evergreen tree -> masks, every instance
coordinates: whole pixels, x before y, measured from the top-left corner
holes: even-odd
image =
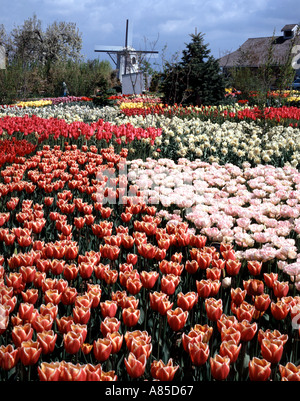
[[[164,94],[164,101],[169,104],[178,103],[185,105],[209,105],[221,103],[224,98],[225,83],[217,61],[211,54],[207,44],[204,43],[203,34],[191,34],[191,42],[186,45],[186,49],[183,51],[181,61],[174,64],[166,64],[162,78],[162,91]]]

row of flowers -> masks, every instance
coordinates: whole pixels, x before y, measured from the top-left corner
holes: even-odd
[[[6,135],[11,136],[20,133],[27,136],[33,133],[40,143],[51,138],[55,140],[62,138],[71,138],[76,140],[80,138],[87,140],[92,138],[98,141],[104,140],[107,144],[114,140],[121,145],[122,139],[126,144],[135,140],[148,139],[152,145],[156,137],[161,135],[161,130],[150,127],[145,129],[141,128],[136,128],[129,123],[118,126],[102,120],[89,124],[82,122],[75,121],[69,124],[65,120],[53,118],[45,119],[34,115],[30,117],[26,115],[23,117],[13,117],[9,116],[3,117],[0,121],[0,135]]]
[[[46,145],[32,156],[22,157],[1,171],[1,204],[8,211],[1,214],[0,303],[0,372],[2,380],[145,380],[299,380],[298,351],[300,301],[291,278],[285,271],[264,261],[243,259],[230,242],[212,243],[208,237],[173,213],[172,218],[164,218],[164,205],[147,204],[137,184],[131,184],[126,169],[127,149],[116,154],[113,148],[99,150],[94,146],[67,145],[52,148]],[[292,177],[297,177],[293,171],[288,170]]]
[[[77,97],[79,96],[64,96],[66,97],[47,98],[35,100],[26,100],[15,103],[8,106],[2,105],[0,105],[0,111],[2,110],[14,108],[30,108],[43,107],[51,105],[64,104],[72,103],[77,102],[88,102],[92,101],[92,98],[87,97],[83,96]]]
[[[143,192],[146,203],[154,205],[162,205],[164,209],[158,215],[169,220],[188,221],[212,242],[227,242],[234,243],[239,250],[240,259],[257,260],[265,262],[277,260],[279,267],[291,275],[296,287],[300,290],[300,270],[298,248],[299,248],[300,222],[300,175],[299,171],[286,165],[283,169],[262,165],[252,168],[246,162],[242,169],[232,164],[219,165],[215,163],[211,164],[199,160],[192,162],[186,159],[179,159],[178,164],[169,159],[148,160],[136,160],[129,162],[128,175],[129,182]],[[289,260],[297,259],[296,264],[289,265]]]
[[[251,165],[268,164],[281,167],[288,161],[295,167],[299,166],[299,137],[299,128],[279,126],[269,127],[263,127],[252,121],[214,123],[210,120],[204,121],[196,117],[185,119],[154,114],[133,116],[129,117],[121,114],[117,108],[109,107],[99,109],[76,105],[78,106],[57,106],[49,108],[31,109],[27,113],[23,110],[12,110],[1,115],[0,124],[6,125],[5,130],[11,134],[17,130],[22,132],[27,129],[25,125],[33,126],[30,132],[34,132],[37,124],[37,133],[51,125],[50,129],[55,131],[57,136],[61,135],[89,137],[95,136],[96,128],[104,119],[116,132],[115,136],[124,146],[128,140],[128,134],[119,134],[126,126],[126,131],[132,132],[133,128],[147,132],[146,137],[156,138],[151,149],[147,149],[148,155],[155,158],[166,157],[176,160],[180,157],[187,157],[192,160],[200,157],[203,161],[222,163],[233,163],[241,166],[243,162],[248,161]],[[132,157],[138,158],[142,156],[138,147],[131,147],[130,151]],[[245,109],[241,108],[235,112],[243,114]],[[145,149],[142,145],[142,152],[145,153]],[[47,135],[41,137],[46,140]],[[40,121],[35,114],[42,119]],[[17,120],[18,125],[14,126]],[[134,132],[133,136],[137,136]]]

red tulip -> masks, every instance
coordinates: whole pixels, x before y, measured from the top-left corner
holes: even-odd
[[[49,363],[45,362],[42,362],[38,368],[38,372],[39,380],[42,381],[55,381],[53,382],[59,381],[60,371],[60,363],[58,362],[53,362]]]
[[[211,373],[214,379],[219,380],[225,380],[227,377],[230,371],[230,358],[227,356],[222,357],[221,355],[217,354],[212,358],[211,356],[210,361]]]
[[[147,360],[146,356],[147,355],[143,354],[138,358],[136,358],[134,354],[130,352],[128,358],[125,358],[124,361],[127,373],[131,378],[135,379],[140,377],[144,374],[146,366]]]
[[[207,298],[205,301],[205,307],[208,319],[212,321],[217,321],[221,316],[223,312],[223,309],[222,300],[220,299],[217,300],[213,298]]]
[[[242,320],[242,321],[237,323],[236,326],[236,328],[240,331],[241,335],[241,341],[251,341],[254,337],[257,331],[257,323],[254,322],[252,325],[248,320]]]
[[[227,261],[226,259],[226,266],[225,266],[227,274],[230,276],[234,276],[238,275],[239,272],[241,267],[241,262],[237,261],[239,260],[228,259]]]
[[[188,311],[184,311],[180,308],[178,307],[174,310],[171,309],[167,311],[167,320],[169,325],[173,331],[177,331],[181,330],[184,326],[186,322],[188,315]]]
[[[260,359],[256,357],[253,358],[253,359],[249,361],[249,377],[250,381],[267,381],[271,373],[271,363],[264,359]]]
[[[51,330],[53,322],[53,319],[51,315],[50,314],[44,315],[39,314],[35,317],[37,318],[32,322],[33,329],[34,328],[37,333],[44,331],[48,331]]]
[[[288,362],[285,366],[281,365],[279,365],[279,369],[282,381],[300,381],[300,367],[299,365],[297,366],[290,362]]]
[[[211,290],[212,286],[211,281],[210,279],[206,280],[199,280],[201,281],[196,280],[196,285],[197,291],[199,298],[208,298],[210,295]]]
[[[210,351],[209,348],[208,343],[207,343],[195,341],[196,342],[189,342],[188,349],[188,351],[192,364],[196,366],[201,366],[205,364],[208,359]]]
[[[160,361],[154,360],[151,364],[151,375],[155,380],[166,381],[172,381],[179,367],[178,365],[174,366],[172,358],[170,358],[168,362],[165,364],[162,360],[158,360]]]
[[[255,297],[254,305],[257,311],[264,312],[269,308],[271,301],[270,296],[267,294],[262,294]]]
[[[109,357],[111,353],[112,349],[112,343],[110,339],[106,337],[107,338],[98,338],[95,342],[94,340],[93,349],[94,355],[97,361],[102,362],[106,361]]]
[[[179,307],[185,311],[189,311],[194,307],[198,300],[198,294],[194,292],[189,292],[185,294],[184,294],[181,292],[177,294],[177,306]]]
[[[73,331],[68,331],[70,332],[65,333],[63,337],[64,349],[65,347],[66,352],[73,355],[74,354],[78,353],[83,343],[83,341],[81,333],[77,333]]]
[[[62,316],[59,320],[57,317],[56,322],[59,332],[62,334],[65,334],[71,330],[71,326],[74,322],[73,317],[71,316]]]
[[[177,286],[178,286],[180,280],[179,277],[173,274],[166,274],[168,275],[163,275],[161,279],[161,291],[167,294],[168,295],[170,295],[174,294],[175,291]]]
[[[271,302],[271,313],[273,317],[277,320],[282,320],[286,318],[288,314],[290,309],[288,305],[281,300],[280,300],[276,302],[277,303]]]
[[[101,313],[104,318],[107,317],[113,317],[116,315],[117,309],[117,303],[116,301],[108,300],[104,301],[106,302],[102,302],[101,301],[100,306]]]
[[[0,367],[6,371],[10,370],[15,367],[19,359],[19,348],[15,349],[13,345],[10,344],[6,346],[1,344],[0,348]]]
[[[57,333],[56,335],[53,330],[48,330],[50,331],[44,331],[37,333],[37,342],[38,340],[40,346],[42,349],[42,354],[47,355],[45,354],[49,354],[53,352],[55,347],[57,337]]]
[[[124,324],[128,327],[132,327],[136,325],[137,324],[140,317],[140,311],[131,307],[127,308],[124,308],[122,312],[122,317]]]
[[[289,282],[281,282],[277,280],[275,280],[273,284],[273,290],[275,297],[280,298],[286,297],[288,293],[289,289]]]
[[[38,298],[38,289],[30,288],[25,292],[21,291],[22,298],[25,303],[35,304]]]
[[[19,351],[20,359],[23,365],[25,366],[29,366],[34,365],[37,363],[42,351],[42,349],[37,341],[27,340],[29,341],[23,341],[21,344]]]
[[[261,351],[262,357],[272,364],[276,364],[280,362],[283,352],[283,345],[282,341],[278,340],[270,340],[266,338],[264,338],[261,343]]]
[[[220,352],[219,350],[220,355],[224,357],[227,356],[230,358],[230,362],[231,364],[236,362],[237,358],[238,358],[241,347],[241,344],[237,345],[233,340],[230,340],[226,342],[222,342],[220,348]]]
[[[146,271],[142,271],[140,274],[140,276],[141,282],[143,287],[147,289],[152,289],[154,286],[159,276],[159,273],[156,271],[149,271],[151,272]]]

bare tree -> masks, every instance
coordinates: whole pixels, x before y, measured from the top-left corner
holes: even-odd
[[[72,59],[72,60],[76,61],[80,59],[80,53],[82,45],[82,40],[81,35],[76,27],[76,23],[55,22],[47,27],[46,31],[43,31],[41,22],[34,13],[32,18],[25,20],[23,25],[15,28],[11,33],[11,40],[13,48],[12,57],[17,58],[24,64],[35,62],[35,63],[50,64],[58,60]]]

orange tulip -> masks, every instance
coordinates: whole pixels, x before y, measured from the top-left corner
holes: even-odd
[[[137,324],[140,317],[140,311],[131,307],[129,308],[124,308],[122,312],[122,317],[124,324],[128,327],[132,327],[136,325]]]
[[[267,294],[262,294],[255,297],[254,305],[256,309],[257,310],[261,312],[265,312],[268,308],[271,302],[270,296]]]
[[[100,328],[102,334],[105,338],[109,333],[117,332],[119,330],[121,322],[116,318],[114,317],[109,317],[107,316],[101,323]]]
[[[13,327],[12,334],[12,340],[14,344],[16,347],[20,347],[22,342],[31,340],[33,335],[33,329],[30,323],[26,323],[25,325],[17,325]]]
[[[7,371],[15,367],[19,359],[19,348],[15,349],[13,345],[10,344],[6,346],[1,344],[0,348],[0,367],[5,370]]]
[[[39,380],[42,381],[59,381],[60,371],[60,363],[58,362],[52,362],[48,363],[46,362],[42,362],[40,366],[38,366],[38,372]]]
[[[87,364],[86,367],[86,380],[89,381],[101,381],[102,369],[102,368],[101,364],[94,365],[90,364]]]
[[[281,365],[279,365],[279,369],[282,381],[284,380],[287,381],[300,381],[300,365],[297,366],[290,362],[288,362],[285,366]]]
[[[200,342],[196,341],[194,342],[189,342],[188,349],[188,351],[192,364],[196,366],[201,366],[206,363],[207,360],[209,356],[210,351],[209,348],[208,343]]]
[[[275,280],[273,284],[273,292],[275,296],[275,297],[279,298],[286,297],[288,293],[289,289],[289,282],[281,282],[277,280]]]
[[[234,276],[238,275],[239,272],[241,267],[241,262],[237,261],[239,260],[228,259],[227,261],[226,259],[226,263],[225,267],[226,271],[229,276]]]
[[[210,361],[211,373],[214,379],[219,380],[225,380],[227,377],[230,371],[230,358],[227,356],[222,357],[221,355],[217,354],[213,357],[210,357]]]
[[[55,347],[57,337],[57,333],[56,335],[53,330],[49,330],[51,331],[45,331],[37,333],[37,340],[39,344],[42,349],[42,354],[47,355],[45,354],[49,354],[53,352]]]
[[[111,353],[112,349],[112,343],[110,339],[111,338],[105,337],[107,338],[98,338],[98,339],[94,341],[93,348],[94,355],[97,361],[102,362],[106,361],[109,357]]]
[[[231,288],[231,296],[232,302],[238,306],[244,301],[247,292],[245,291],[247,290],[243,290],[239,287],[235,288]]]
[[[241,347],[241,344],[236,344],[235,341],[231,340],[227,341],[223,341],[221,344],[219,353],[222,357],[227,356],[230,358],[230,362],[231,364],[236,362],[237,358],[238,358]]]
[[[131,352],[130,351],[128,358],[125,358],[124,361],[127,373],[131,378],[135,379],[140,377],[144,374],[146,366],[147,360],[146,356],[147,355],[143,354],[138,358]]]
[[[174,366],[172,358],[170,358],[166,365],[162,360],[158,360],[160,361],[154,360],[151,364],[151,375],[155,380],[166,381],[172,381],[179,367],[178,365]]]
[[[81,346],[83,343],[83,341],[81,333],[77,333],[73,331],[70,331],[65,334],[64,333],[63,339],[64,347],[67,353],[71,354],[75,354],[80,351]]]
[[[34,365],[37,363],[42,351],[42,349],[38,341],[34,341],[31,340],[27,341],[23,341],[21,344],[19,351],[20,359],[21,361],[24,366],[29,366]]]
[[[262,357],[273,364],[277,364],[281,359],[283,351],[283,345],[282,341],[278,340],[270,340],[266,338],[264,338],[261,343],[261,351]]]
[[[249,375],[250,381],[267,381],[271,373],[271,363],[264,359],[260,359],[256,357],[253,358],[253,359],[249,361],[249,366],[248,364],[249,370]]]
[[[248,261],[247,263],[247,267],[250,274],[256,276],[260,274],[262,266],[262,262],[257,261],[253,260],[254,261]]]
[[[122,346],[123,342],[123,335],[116,331],[107,334],[107,336],[111,341],[112,347],[111,354],[114,354],[119,352]]]
[[[196,324],[193,329],[193,331],[194,329],[197,333],[202,334],[202,342],[208,343],[213,333],[213,327],[209,326],[206,324],[204,325]]]
[[[282,320],[286,318],[288,314],[290,309],[288,305],[282,301],[280,300],[276,302],[277,303],[271,302],[271,312],[273,317],[277,320]]]
[[[242,321],[237,323],[236,326],[236,328],[240,331],[241,335],[241,341],[245,342],[247,341],[251,341],[254,337],[257,331],[257,323],[254,322],[252,325],[248,320],[242,320]]]
[[[189,311],[194,307],[198,300],[198,294],[195,292],[189,292],[185,294],[184,294],[181,292],[177,294],[177,306],[184,310],[185,311]]]
[[[116,315],[117,309],[117,301],[107,300],[105,302],[101,302],[100,305],[101,314],[104,318],[107,317],[113,317]]]
[[[177,331],[181,330],[184,326],[186,322],[188,315],[188,311],[184,311],[180,308],[178,307],[174,310],[171,309],[167,311],[167,321],[169,325],[173,331]]]
[[[213,298],[207,298],[205,301],[205,307],[207,315],[207,318],[212,321],[217,321],[221,316],[223,312],[222,298],[217,300]]]

